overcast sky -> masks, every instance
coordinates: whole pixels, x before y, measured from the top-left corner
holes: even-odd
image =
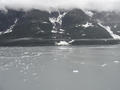
[[[36,9],[47,10],[53,8],[61,8],[65,9],[74,8],[89,9],[105,10],[120,10],[119,7],[120,9],[120,0],[0,0],[0,9],[4,9],[5,7],[15,9],[21,9],[21,8],[26,10],[29,9],[35,8]]]

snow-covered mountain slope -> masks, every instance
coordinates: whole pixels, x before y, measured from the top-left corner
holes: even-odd
[[[67,42],[65,43],[71,44],[71,40],[72,42],[77,39],[83,40],[86,39],[86,40],[91,39],[111,39],[116,40],[120,39],[120,32],[119,27],[120,29],[120,22],[119,24],[120,17],[119,13],[113,12],[103,12],[91,11],[87,11],[79,9],[74,9],[70,10],[58,10],[49,12],[45,11],[35,10],[28,11],[26,12],[22,11],[8,10],[8,12],[0,11],[0,42],[2,43],[6,41],[26,40],[38,40],[39,43],[39,40],[55,40],[57,41],[52,41],[53,43],[58,44],[62,41],[63,42]]]

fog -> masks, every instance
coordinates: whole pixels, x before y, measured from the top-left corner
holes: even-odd
[[[0,0],[0,9],[6,10],[5,9],[7,8],[19,10],[20,9],[26,10],[35,9],[45,10],[58,9],[68,9],[75,8],[86,9],[95,10],[104,11],[119,10],[120,6],[119,7],[120,1],[118,0]]]

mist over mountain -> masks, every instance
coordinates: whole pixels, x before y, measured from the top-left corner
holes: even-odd
[[[23,9],[24,10],[36,9],[43,10],[49,10],[64,9],[71,9],[75,8],[84,9],[94,10],[103,11],[109,11],[118,10],[116,11],[120,10],[119,7],[120,9],[119,3],[120,5],[120,1],[118,0],[0,0],[0,9],[5,10],[7,8],[17,10]]]

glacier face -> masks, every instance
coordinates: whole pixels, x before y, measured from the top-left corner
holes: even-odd
[[[13,39],[13,41],[16,40],[22,40],[19,38],[31,38],[28,40],[33,40],[33,39],[37,41],[41,40],[55,40],[55,42],[53,41],[52,42],[56,44],[56,43],[59,44],[63,43],[70,44],[71,41],[74,41],[74,39],[116,39],[120,39],[120,32],[119,27],[120,29],[120,25],[119,21],[120,17],[119,13],[111,12],[100,12],[87,10],[87,11],[79,9],[74,9],[70,10],[58,10],[50,12],[37,10],[33,10],[25,12],[23,11],[8,10],[7,14],[1,11],[0,12],[0,41],[4,42],[6,40],[8,41]]]

